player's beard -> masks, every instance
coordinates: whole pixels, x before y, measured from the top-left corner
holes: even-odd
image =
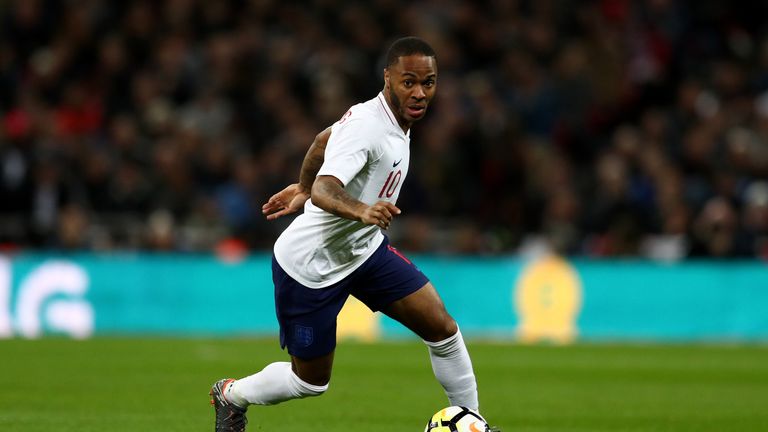
[[[390,86],[389,92],[390,100],[392,104],[396,110],[395,114],[399,122],[407,122],[401,102],[392,88]]]

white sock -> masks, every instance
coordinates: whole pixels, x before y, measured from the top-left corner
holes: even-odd
[[[235,381],[225,389],[225,397],[231,402],[242,407],[246,407],[250,404],[261,405],[271,405],[280,403],[288,400],[321,395],[328,389],[328,385],[320,386],[309,384],[300,379],[293,371],[289,362],[277,362],[268,365],[261,371],[253,375]]]
[[[464,406],[478,411],[479,406],[476,380],[473,370],[471,361],[460,331],[456,334],[442,341],[432,342],[424,341],[428,347],[432,365],[435,376],[444,389],[451,405]]]

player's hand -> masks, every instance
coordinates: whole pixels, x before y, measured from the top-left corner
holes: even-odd
[[[390,202],[384,201],[380,201],[375,204],[366,208],[361,215],[361,221],[368,225],[374,225],[378,226],[382,229],[388,229],[393,217],[401,213],[400,209]]]
[[[273,220],[285,215],[296,212],[303,207],[304,203],[309,199],[310,195],[308,191],[297,182],[288,186],[281,191],[273,195],[262,207],[262,212],[266,217],[267,220]]]

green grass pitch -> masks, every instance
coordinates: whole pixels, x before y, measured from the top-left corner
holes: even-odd
[[[768,431],[768,346],[637,345],[581,344],[570,346],[531,346],[474,342],[469,345],[477,373],[483,415],[506,432],[618,431],[647,432],[674,431]],[[57,432],[75,431],[188,432],[213,430],[213,412],[208,403],[208,388],[219,377],[248,375],[272,361],[287,359],[272,339],[166,339],[98,338],[84,341],[57,339],[0,341],[0,431]],[[251,407],[249,431],[420,432],[431,413],[448,404],[431,371],[426,349],[419,341],[373,344],[342,343],[337,351],[334,375],[329,392],[319,398],[292,401],[274,407]]]

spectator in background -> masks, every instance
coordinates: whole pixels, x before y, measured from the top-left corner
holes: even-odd
[[[650,1],[483,2],[423,0],[418,2],[308,1],[299,6],[278,2],[131,0],[126,2],[13,0],[0,3],[0,243],[13,247],[214,250],[218,243],[236,241],[256,249],[272,244],[282,227],[267,225],[248,199],[290,181],[316,129],[337,119],[351,103],[376,90],[381,63],[377,49],[399,34],[415,33],[432,41],[442,56],[442,94],[422,128],[439,131],[414,144],[414,160],[428,161],[410,177],[401,200],[406,216],[391,236],[414,249],[450,253],[513,253],[541,247],[590,256],[644,256],[671,260],[694,256],[766,258],[764,210],[761,185],[768,181],[768,5],[758,2],[736,5],[710,0],[693,3],[676,0]],[[87,238],[76,240],[70,234],[83,224]]]

